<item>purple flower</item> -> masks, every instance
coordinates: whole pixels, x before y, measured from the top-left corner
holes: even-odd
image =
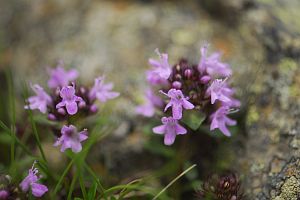
[[[207,57],[207,50],[208,46],[206,43],[201,49],[201,57],[200,61],[198,65],[198,69],[200,73],[204,73],[205,72],[211,76],[218,77],[226,77],[230,76],[232,72],[229,65],[220,61],[221,54],[219,53],[213,53],[211,56]]]
[[[62,135],[61,136],[54,144],[54,146],[58,146],[61,145],[61,152],[64,152],[67,148],[71,148],[74,153],[77,153],[81,151],[82,149],[82,147],[81,142],[87,139],[88,138],[86,129],[80,132],[77,132],[77,128],[76,127],[72,125],[68,126],[64,125],[61,130]]]
[[[236,125],[236,121],[231,119],[227,117],[227,114],[229,114],[229,107],[225,106],[222,106],[214,113],[210,116],[211,120],[210,130],[215,130],[213,129],[219,128],[222,133],[227,136],[231,136],[231,134],[226,125],[230,125],[231,126]]]
[[[159,57],[159,60],[149,59],[149,63],[153,68],[153,75],[155,74],[157,75],[161,78],[166,80],[167,79],[168,79],[171,73],[171,68],[168,62],[168,54],[161,54],[157,48],[156,50],[155,50]]]
[[[23,107],[26,109],[31,109],[31,110],[35,109],[39,109],[41,113],[46,113],[47,109],[47,105],[51,105],[52,101],[51,97],[46,93],[42,87],[37,84],[33,85],[31,85],[32,90],[35,92],[36,96],[32,96],[27,99],[29,103],[30,104]]]
[[[119,96],[119,94],[120,93],[111,91],[113,87],[113,83],[110,83],[104,84],[104,76],[103,76],[95,79],[95,82],[93,87],[89,93],[89,98],[92,102],[96,97],[99,101],[104,102],[108,101],[107,100],[115,98]]]
[[[182,126],[178,124],[178,120],[175,119],[171,117],[163,117],[161,120],[163,124],[163,125],[158,126],[153,128],[153,132],[157,134],[164,134],[164,144],[166,145],[170,145],[174,143],[176,136],[177,135],[186,134],[187,132],[187,130]]]
[[[142,105],[137,107],[136,110],[137,113],[147,117],[152,117],[154,115],[156,106],[159,107],[160,107],[164,104],[163,103],[162,99],[158,96],[154,95],[152,91],[149,88],[146,93],[146,100],[145,104]]]
[[[63,62],[59,62],[58,66],[54,69],[52,69],[49,71],[50,75],[50,80],[49,78],[48,84],[49,88],[50,88],[54,89],[58,87],[62,87],[66,86],[71,82],[69,81],[74,81],[78,76],[78,71],[74,69],[67,71],[63,68]]]
[[[168,83],[167,79],[161,78],[161,76],[157,74],[157,72],[152,70],[148,70],[147,72],[146,70],[146,78],[149,84],[154,85],[167,85]]]
[[[74,84],[71,86],[64,86],[60,91],[60,96],[62,99],[62,101],[56,105],[56,109],[57,109],[61,108],[65,106],[67,111],[70,115],[73,115],[77,113],[78,109],[77,101],[78,102],[84,102],[82,98],[75,95],[75,91]]]
[[[231,98],[228,96],[234,91],[230,91],[233,89],[228,88],[225,82],[227,80],[215,79],[207,90],[206,92],[206,96],[210,96],[211,98],[211,104],[214,104],[216,100],[227,103],[231,103]]]
[[[34,168],[34,166],[35,162],[32,167],[29,171],[28,175],[26,177],[20,184],[20,186],[23,192],[27,192],[30,188],[32,193],[35,197],[40,197],[44,195],[48,190],[47,186],[43,185],[44,184],[37,183],[41,177],[37,177],[38,169]]]
[[[174,89],[170,89],[167,94],[162,91],[159,91],[163,94],[169,97],[170,99],[169,103],[166,106],[164,110],[165,111],[170,107],[172,107],[172,114],[174,119],[181,119],[182,117],[182,107],[186,109],[193,109],[194,107],[194,105],[187,100],[190,98],[184,96],[181,90]]]

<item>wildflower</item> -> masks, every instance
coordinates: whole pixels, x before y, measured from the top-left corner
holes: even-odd
[[[194,105],[187,100],[190,98],[184,96],[181,90],[174,89],[170,89],[167,94],[162,91],[159,91],[163,94],[169,97],[170,99],[169,103],[166,106],[164,110],[165,111],[170,107],[172,107],[172,114],[174,119],[181,119],[182,117],[182,107],[186,109],[193,109],[194,107]]]
[[[52,100],[50,96],[46,93],[42,87],[37,84],[33,85],[31,85],[32,90],[35,92],[36,96],[32,96],[27,99],[29,104],[24,107],[26,109],[31,109],[31,110],[35,109],[39,109],[41,113],[46,113],[47,109],[47,105],[50,105],[52,102]]]
[[[142,105],[137,107],[136,110],[137,113],[147,117],[152,117],[154,115],[155,111],[155,107],[161,107],[163,104],[163,102],[161,98],[153,94],[153,93],[149,88],[146,93],[146,100],[145,104]]]
[[[67,71],[63,68],[63,64],[61,61],[58,66],[54,69],[50,70],[50,78],[48,82],[49,89],[50,88],[55,89],[58,87],[62,87],[67,86],[70,82],[75,80],[78,76],[78,71],[74,69]]]
[[[168,62],[168,54],[161,54],[157,48],[156,50],[155,50],[159,57],[159,60],[149,59],[149,63],[153,68],[153,73],[158,75],[160,78],[164,79],[168,79],[171,73],[171,68]]]
[[[107,100],[115,98],[119,96],[119,94],[120,93],[111,91],[113,87],[113,83],[110,83],[104,84],[104,76],[103,76],[95,79],[95,82],[93,87],[89,93],[89,98],[92,102],[96,97],[99,101],[104,102],[108,101]]]
[[[178,124],[178,120],[177,120],[172,117],[163,117],[161,120],[163,124],[163,125],[158,126],[153,128],[153,132],[157,134],[164,134],[164,144],[166,145],[170,145],[174,143],[176,136],[177,135],[186,134],[187,132],[187,130],[182,126]]]
[[[81,151],[82,149],[82,147],[81,142],[87,139],[88,138],[87,134],[87,130],[85,128],[83,131],[79,132],[77,132],[77,128],[76,127],[72,125],[68,126],[64,125],[61,130],[62,135],[61,136],[54,144],[54,146],[58,146],[61,145],[61,152],[64,152],[66,149],[71,148],[74,153],[77,153]]]
[[[65,106],[68,113],[68,114],[73,115],[77,113],[78,109],[77,101],[78,102],[84,102],[82,98],[75,95],[75,91],[74,84],[71,86],[64,86],[60,91],[60,96],[62,99],[62,101],[56,105],[56,109],[59,109]]]
[[[206,95],[209,96],[210,94],[211,100],[211,104],[214,104],[216,100],[222,101],[223,102],[228,103],[232,100],[228,97],[232,92],[231,89],[227,87],[225,83],[226,79],[225,80],[217,79],[215,80],[214,80],[208,89],[207,88]]]
[[[38,172],[38,169],[34,167],[35,162],[32,167],[29,171],[28,175],[26,177],[20,184],[20,186],[23,192],[27,192],[30,188],[32,193],[35,197],[40,197],[44,195],[48,190],[47,186],[43,185],[44,184],[37,183],[41,177],[39,175],[39,177],[37,176]]]
[[[230,76],[232,72],[229,65],[220,61],[221,54],[219,53],[213,53],[211,56],[207,57],[207,50],[208,46],[206,43],[201,49],[201,57],[200,61],[198,65],[198,69],[200,73],[204,73],[205,72],[210,75],[212,76],[221,77],[226,77]]]
[[[219,128],[222,133],[227,136],[231,136],[231,134],[226,125],[230,125],[231,126],[236,125],[236,121],[231,119],[227,117],[227,114],[229,114],[229,107],[225,106],[221,106],[216,112],[211,115],[211,121],[210,130],[215,130],[213,129]]]

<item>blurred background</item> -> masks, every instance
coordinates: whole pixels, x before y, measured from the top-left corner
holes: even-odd
[[[226,162],[215,168],[235,171],[242,177],[246,192],[251,197],[259,199],[281,198],[288,199],[300,194],[300,187],[294,180],[300,180],[299,170],[300,140],[299,132],[300,125],[297,121],[300,114],[299,99],[300,81],[299,77],[300,33],[300,2],[296,0],[190,0],[183,1],[159,0],[98,1],[56,0],[51,1],[37,0],[1,0],[0,6],[0,84],[1,120],[5,121],[9,111],[6,107],[6,85],[4,73],[5,69],[11,69],[20,101],[17,107],[18,112],[23,112],[20,84],[24,81],[33,83],[46,84],[47,68],[56,66],[58,60],[63,60],[67,68],[79,69],[81,82],[92,84],[95,76],[105,74],[107,78],[115,83],[116,90],[121,92],[122,97],[116,100],[114,119],[119,125],[111,138],[94,147],[93,154],[100,161],[92,166],[101,174],[106,173],[112,183],[125,181],[132,176],[140,176],[144,171],[157,169],[165,163],[169,154],[162,150],[157,158],[156,151],[147,148],[149,137],[143,130],[147,128],[143,119],[137,118],[134,112],[135,106],[139,104],[146,87],[144,70],[148,69],[148,58],[157,56],[153,51],[157,48],[169,54],[170,63],[175,63],[181,58],[186,58],[196,64],[200,59],[200,46],[206,42],[210,44],[210,51],[219,51],[223,53],[223,59],[233,67],[232,83],[237,90],[238,97],[242,103],[242,108],[237,117],[239,121],[238,134],[228,142],[225,138],[225,149],[220,147],[218,139],[210,144],[209,148],[205,150],[198,149],[195,156],[188,162],[198,164],[197,174],[189,179],[197,185],[211,172],[210,168],[220,157],[226,157]],[[174,199],[181,199],[183,194],[173,192]],[[4,161],[5,154],[1,154],[0,159]],[[219,149],[214,153],[208,153],[213,149]],[[17,114],[17,121],[23,116]],[[288,168],[292,173],[285,173]],[[175,171],[173,177],[181,170]]]

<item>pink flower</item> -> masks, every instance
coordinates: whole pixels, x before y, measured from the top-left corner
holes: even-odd
[[[35,168],[34,167],[35,162],[30,170],[28,174],[25,178],[20,184],[20,186],[23,192],[27,192],[30,188],[32,193],[35,197],[40,197],[44,195],[48,190],[47,186],[43,185],[44,184],[37,183],[41,177],[39,177],[37,176],[38,170],[39,169]]]
[[[58,87],[62,87],[67,86],[70,82],[75,80],[78,76],[78,74],[77,70],[73,69],[66,71],[65,70],[63,67],[63,62],[59,62],[58,66],[54,69],[49,70],[50,76],[48,83],[49,88],[55,89]]]
[[[213,81],[209,88],[208,88],[206,92],[206,96],[210,96],[211,98],[211,104],[214,104],[216,100],[218,100],[222,102],[229,103],[231,102],[231,100],[230,96],[232,93],[233,92],[232,89],[228,88],[225,82],[226,80],[217,79]]]
[[[171,117],[163,117],[161,120],[163,124],[163,125],[158,126],[153,128],[153,132],[157,134],[164,134],[164,144],[166,145],[170,145],[174,143],[177,134],[178,135],[186,134],[187,130],[182,126],[178,124],[178,120],[175,119]]]
[[[210,116],[211,120],[210,130],[215,130],[213,129],[219,128],[222,133],[227,136],[231,136],[231,134],[226,125],[230,125],[231,126],[236,125],[236,121],[231,119],[227,117],[227,114],[229,114],[229,107],[225,106],[221,107],[214,113]]]
[[[156,75],[163,79],[168,79],[171,73],[171,68],[168,62],[168,54],[161,54],[157,48],[156,50],[155,50],[159,57],[159,60],[149,59],[149,63],[153,68],[152,73],[153,71],[153,75],[152,76]]]
[[[113,83],[110,83],[104,84],[104,76],[103,76],[95,79],[95,82],[93,87],[89,93],[89,98],[92,102],[96,97],[99,101],[104,102],[108,101],[107,100],[115,98],[119,96],[119,94],[120,93],[111,91],[113,87]]]
[[[201,57],[200,61],[198,65],[198,69],[200,73],[204,73],[205,72],[209,75],[215,77],[226,77],[230,76],[232,72],[229,65],[220,61],[221,54],[219,53],[213,53],[211,56],[207,57],[207,50],[208,46],[206,43],[201,49]]]
[[[61,152],[64,152],[66,149],[71,148],[74,153],[77,153],[81,151],[82,149],[82,147],[81,142],[87,139],[88,138],[86,129],[80,132],[77,132],[77,128],[76,127],[72,125],[68,126],[64,125],[61,130],[62,135],[61,136],[54,144],[54,146],[57,146],[61,145]]]
[[[27,99],[27,100],[29,103],[29,105],[27,105],[23,108],[27,109],[31,109],[31,110],[35,109],[39,109],[41,113],[46,113],[47,109],[47,105],[51,105],[52,101],[51,97],[46,93],[42,87],[37,84],[33,85],[31,85],[32,90],[35,92],[36,96],[32,96]]]
[[[172,114],[174,119],[181,119],[182,117],[182,108],[187,109],[193,109],[194,107],[194,105],[187,100],[190,98],[184,96],[181,90],[174,89],[170,89],[167,94],[162,91],[159,91],[163,94],[169,97],[170,99],[169,103],[166,106],[164,110],[165,111],[170,107],[172,107]]]
[[[163,103],[162,99],[158,96],[154,95],[152,91],[149,88],[146,93],[146,100],[145,104],[142,105],[137,107],[136,110],[137,113],[142,115],[146,117],[151,117],[153,116],[155,112],[155,108],[157,107],[161,107],[163,104]]]
[[[161,78],[161,77],[157,72],[152,70],[148,70],[147,72],[146,70],[146,78],[149,84],[154,85],[166,85],[168,84],[168,80],[163,78]]]
[[[84,102],[82,98],[75,95],[75,92],[74,83],[73,86],[64,86],[60,91],[60,95],[62,99],[62,101],[56,105],[56,109],[57,109],[61,108],[65,106],[68,113],[68,114],[73,115],[77,113],[78,109],[78,107],[77,102],[81,103],[85,103]]]

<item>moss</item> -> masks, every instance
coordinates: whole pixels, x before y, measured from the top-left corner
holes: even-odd
[[[297,69],[297,64],[294,60],[289,58],[284,58],[286,59],[282,59],[279,65],[279,68],[280,72],[285,73],[285,74],[289,72],[294,71]]]
[[[273,199],[276,200],[283,200],[287,199],[292,200],[296,200],[298,199],[298,195],[300,192],[300,187],[299,180],[294,176],[293,176],[286,180],[281,189],[281,194]]]
[[[257,108],[255,106],[251,106],[249,109],[247,117],[247,119],[246,123],[248,126],[258,121],[259,119],[259,115],[257,111]]]

